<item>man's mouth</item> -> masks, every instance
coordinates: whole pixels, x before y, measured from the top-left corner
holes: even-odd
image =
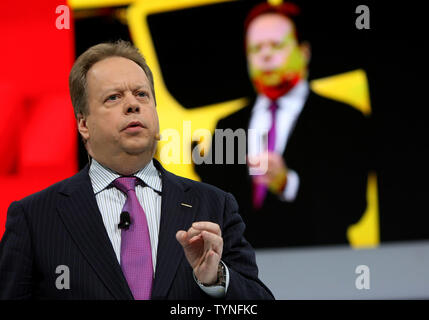
[[[144,128],[144,126],[141,122],[137,121],[133,121],[129,123],[123,130],[127,130],[129,131],[134,130],[138,130],[142,128]]]
[[[262,73],[264,75],[270,75],[274,73],[275,71],[276,73],[276,69],[270,69],[268,70],[263,70]]]

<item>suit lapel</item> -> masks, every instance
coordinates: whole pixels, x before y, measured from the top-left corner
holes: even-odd
[[[60,192],[63,198],[57,208],[59,214],[66,228],[86,259],[100,279],[115,298],[123,300],[128,299],[134,299],[123,274],[104,226],[94,194],[88,173],[88,166],[72,178],[69,184]]]
[[[184,257],[183,249],[176,239],[176,231],[189,229],[193,221],[198,208],[197,198],[191,196],[191,192],[187,192],[189,188],[178,181],[177,177],[163,169],[159,162],[154,160],[156,167],[161,171],[162,179],[162,192],[161,217],[156,266],[156,270],[152,293],[152,299],[163,299],[167,296],[168,292],[176,273],[179,264]],[[182,203],[192,206],[192,207],[182,205]]]

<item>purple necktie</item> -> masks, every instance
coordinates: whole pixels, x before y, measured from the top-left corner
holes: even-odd
[[[148,226],[145,213],[137,198],[135,191],[135,187],[138,178],[134,177],[121,177],[114,180],[113,185],[127,195],[127,198],[124,206],[122,212],[126,211],[130,214],[131,224],[128,230],[122,228],[121,235],[121,250],[120,254],[121,266],[126,279],[134,297],[137,300],[149,300],[151,296],[153,277],[153,273],[152,254]]]
[[[271,115],[271,125],[270,129],[268,133],[268,151],[270,152],[274,151],[275,147],[276,133],[276,112],[278,108],[278,104],[273,100],[269,108]],[[266,185],[258,183],[253,179],[253,205],[254,209],[260,209],[264,201],[267,191]]]

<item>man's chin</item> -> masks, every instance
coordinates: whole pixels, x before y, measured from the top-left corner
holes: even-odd
[[[262,93],[268,97],[273,100],[277,99],[288,92],[296,85],[299,80],[298,74],[292,77],[290,75],[286,76],[286,75],[278,82],[269,82],[272,83],[276,83],[276,85],[268,85],[267,82],[260,79],[253,79],[253,83],[256,89],[260,93]]]
[[[125,147],[127,148],[123,148],[124,152],[128,155],[133,156],[138,156],[147,153],[148,149],[147,147]]]
[[[156,146],[153,145],[156,143],[128,143],[122,146],[124,147],[122,148],[126,154],[133,156],[141,156],[145,155],[152,154]]]
[[[262,75],[257,81],[264,85],[265,86],[277,86],[281,84],[283,79],[281,75],[276,73],[272,74],[270,74]]]

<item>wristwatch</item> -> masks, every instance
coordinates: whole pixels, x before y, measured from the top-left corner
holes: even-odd
[[[217,286],[221,286],[225,287],[226,283],[226,273],[224,264],[221,262],[219,262],[217,276],[217,282],[213,285]]]

